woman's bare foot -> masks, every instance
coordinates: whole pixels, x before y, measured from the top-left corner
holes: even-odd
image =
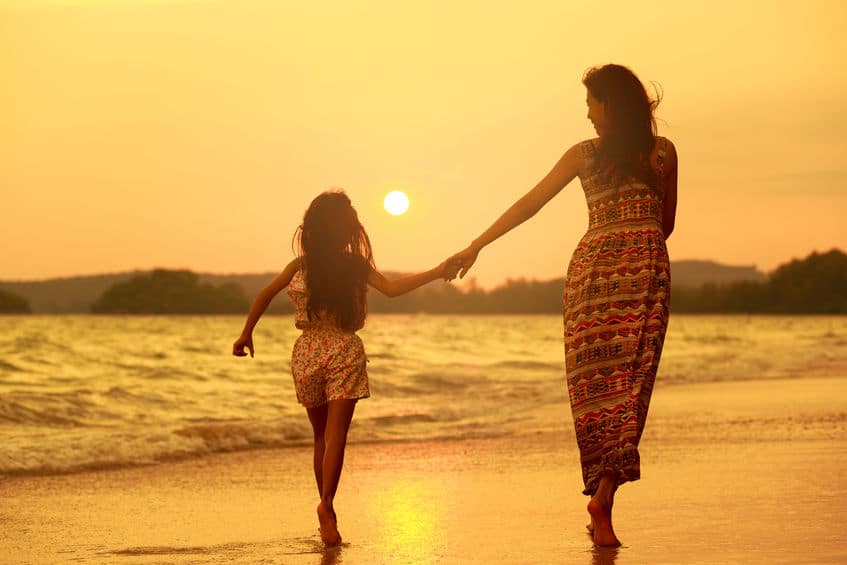
[[[325,545],[329,547],[340,545],[342,541],[341,536],[337,528],[337,522],[334,510],[325,506],[322,500],[317,507],[317,511],[320,527],[320,536]]]
[[[615,535],[613,530],[611,518],[611,500],[607,498],[599,496],[595,494],[588,503],[587,509],[591,517],[593,528],[588,529],[592,534],[595,545],[602,547],[618,547],[622,544]]]

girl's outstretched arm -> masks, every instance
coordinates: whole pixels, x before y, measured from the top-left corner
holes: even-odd
[[[391,280],[387,279],[384,275],[375,269],[371,269],[368,280],[368,284],[375,288],[383,294],[389,297],[394,297],[402,295],[439,278],[447,280],[454,279],[460,266],[459,264],[448,260],[436,267],[427,271],[412,275],[405,276],[397,279]]]
[[[233,356],[246,356],[245,348],[249,350],[250,356],[254,357],[254,348],[252,338],[253,329],[275,296],[282,290],[287,287],[294,275],[300,268],[300,259],[296,258],[290,262],[274,280],[258,293],[248,314],[243,331],[233,345]]]
[[[449,261],[461,263],[462,267],[460,278],[463,278],[475,261],[480,250],[484,247],[532,217],[578,175],[582,162],[580,146],[578,143],[567,150],[545,177],[540,181],[528,192],[511,206],[485,231],[478,237],[464,250],[452,256]]]

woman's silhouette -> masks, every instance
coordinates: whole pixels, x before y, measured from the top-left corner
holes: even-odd
[[[612,526],[612,510],[616,488],[624,482],[640,479],[639,447],[667,326],[670,289],[669,261],[665,242],[673,230],[677,198],[677,153],[671,141],[657,135],[653,113],[659,100],[651,100],[639,79],[626,67],[611,64],[590,69],[582,80],[587,89],[588,116],[599,137],[578,143],[566,151],[550,172],[465,249],[450,259],[462,265],[461,277],[471,268],[481,249],[537,213],[541,208],[578,175],[590,209],[588,229],[575,250],[567,271],[564,298],[564,335],[567,383],[582,466],[585,494],[591,496],[587,509],[592,520],[588,527],[597,546],[620,546]]]

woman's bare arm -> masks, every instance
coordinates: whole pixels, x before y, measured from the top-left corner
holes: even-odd
[[[484,247],[532,217],[577,176],[582,165],[581,145],[577,144],[567,150],[547,175],[528,192],[510,207],[486,230],[479,236],[463,251],[455,255],[450,259],[460,263],[462,267],[460,278],[464,276],[475,261],[480,250]]]
[[[662,228],[665,239],[669,238],[674,229],[677,204],[678,164],[678,158],[676,150],[672,142],[668,141],[668,149],[666,157],[666,161],[667,169],[665,173],[665,183],[664,204],[662,218]]]

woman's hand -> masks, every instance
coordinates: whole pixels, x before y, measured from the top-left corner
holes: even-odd
[[[253,344],[252,335],[248,335],[246,336],[242,335],[234,342],[232,354],[235,356],[246,356],[245,348],[249,351],[250,357],[254,357],[254,348]]]
[[[448,263],[453,263],[457,264],[462,268],[458,277],[463,278],[468,271],[475,262],[479,253],[480,249],[471,245],[464,250],[455,254],[448,259]]]
[[[451,258],[441,263],[437,268],[439,275],[445,282],[454,280],[457,276],[458,272],[462,265]]]

